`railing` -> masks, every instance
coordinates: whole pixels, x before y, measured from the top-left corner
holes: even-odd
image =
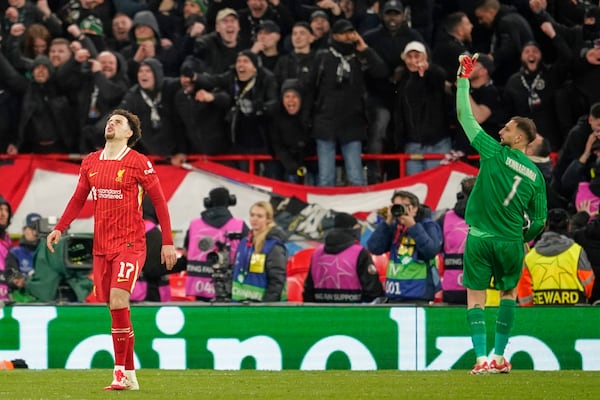
[[[362,159],[366,161],[394,161],[398,162],[399,177],[406,177],[406,162],[413,160],[425,161],[430,160],[442,160],[447,159],[446,154],[420,154],[394,153],[392,154],[363,154]],[[270,161],[275,159],[267,154],[247,154],[213,155],[191,154],[187,156],[188,162],[205,161],[215,162],[236,161],[247,161],[249,165],[248,173],[256,175],[256,163],[262,161]],[[39,157],[44,158],[63,161],[81,161],[86,155],[78,154],[40,154]],[[165,163],[169,161],[163,157],[153,156],[148,156],[154,163]],[[469,160],[478,160],[480,155],[470,155],[459,158]],[[0,161],[5,160],[9,160],[20,156],[14,156],[0,155]],[[558,156],[557,152],[550,155],[553,165],[555,164]],[[343,160],[342,155],[337,155],[335,160]],[[308,160],[317,160],[316,156],[306,158]],[[28,154],[24,156],[30,157],[32,155]]]

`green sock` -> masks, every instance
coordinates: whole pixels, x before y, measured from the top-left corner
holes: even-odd
[[[470,328],[472,341],[476,357],[485,357],[487,354],[486,331],[485,313],[482,308],[473,308],[468,310],[467,311],[467,320]]]
[[[495,341],[495,347],[494,354],[501,356],[504,355],[505,348],[508,342],[509,337],[514,321],[516,301],[508,299],[502,299],[500,303],[496,324]]]

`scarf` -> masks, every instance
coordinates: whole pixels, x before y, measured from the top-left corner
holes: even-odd
[[[156,129],[160,127],[161,120],[160,116],[158,112],[158,106],[160,105],[162,97],[160,91],[156,96],[153,101],[148,94],[142,89],[140,91],[142,97],[146,104],[150,107],[151,111],[150,117],[152,126],[152,128]]]
[[[330,46],[329,49],[332,55],[338,59],[338,63],[336,71],[337,83],[340,84],[345,80],[349,80],[351,73],[351,66],[349,61],[356,56],[354,52],[347,54],[343,54],[334,48],[334,46]],[[345,48],[339,48],[343,53],[347,53],[343,50],[348,50]],[[341,44],[337,44],[338,48]]]

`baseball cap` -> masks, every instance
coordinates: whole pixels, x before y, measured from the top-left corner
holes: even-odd
[[[407,54],[411,51],[416,51],[420,53],[426,54],[427,53],[424,44],[418,41],[411,41],[405,46],[404,50],[401,55],[401,59],[403,60],[405,59]]]
[[[270,20],[261,20],[258,26],[258,31],[264,30],[270,33],[280,33],[280,27],[274,21]]]
[[[41,219],[42,218],[40,214],[36,213],[28,213],[25,220],[25,226],[35,228],[37,224],[37,221]]]
[[[321,10],[316,10],[312,12],[310,16],[310,19],[311,23],[314,19],[319,18],[323,18],[329,21],[329,17],[327,13],[325,11]]]
[[[330,31],[334,34],[340,34],[348,32],[354,31],[355,29],[353,25],[349,20],[345,19],[338,19],[333,25]]]
[[[401,14],[404,10],[402,3],[401,3],[397,0],[390,0],[385,3],[383,7],[383,11],[382,11],[384,14],[389,11],[395,11]]]
[[[215,21],[219,22],[229,16],[232,15],[237,19],[239,19],[237,12],[234,9],[230,8],[223,8],[217,13]]]
[[[485,54],[479,54],[477,61],[479,63],[487,70],[490,75],[494,72],[495,68],[495,66],[494,62],[490,57]]]

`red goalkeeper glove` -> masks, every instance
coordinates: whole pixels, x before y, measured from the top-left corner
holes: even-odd
[[[474,66],[477,61],[479,54],[475,53],[472,57],[468,55],[459,55],[459,67],[456,75],[460,78],[469,78],[472,72]]]

